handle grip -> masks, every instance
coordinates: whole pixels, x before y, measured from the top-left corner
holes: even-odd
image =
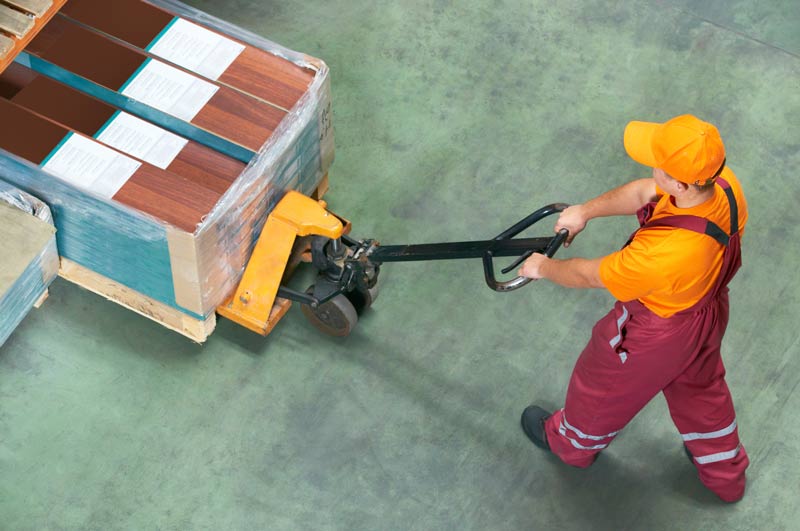
[[[498,281],[495,276],[492,251],[487,251],[483,258],[485,281],[490,288],[499,292],[504,292],[516,290],[530,283],[532,279],[522,276],[506,281]],[[495,240],[510,239],[537,222],[546,217],[564,210],[569,205],[562,203],[555,203],[541,208],[528,216],[496,237]],[[569,233],[566,229],[562,229],[553,238],[542,253],[551,258],[567,239]],[[502,270],[502,273],[507,273],[520,264],[538,250],[530,250],[518,258],[513,264]]]

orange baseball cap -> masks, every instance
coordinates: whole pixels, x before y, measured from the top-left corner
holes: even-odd
[[[664,123],[657,123],[633,121],[626,126],[624,133],[624,145],[627,152],[632,159],[642,164],[663,170],[674,179],[689,184],[703,185],[712,182],[723,169],[725,161],[725,149],[717,128],[713,125],[703,121],[692,115],[686,114],[674,118]]]

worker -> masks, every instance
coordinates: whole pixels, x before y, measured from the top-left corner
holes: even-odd
[[[568,387],[564,407],[552,413],[534,404],[524,410],[521,420],[523,431],[534,444],[557,455],[565,464],[587,468],[642,408],[659,392],[663,392],[673,421],[703,484],[726,502],[738,501],[744,494],[748,456],[739,439],[733,402],[727,384],[720,350],[729,315],[728,283],[741,265],[740,240],[747,218],[747,205],[738,179],[726,165],[725,148],[716,127],[691,115],[681,115],[664,123],[630,122],[624,130],[624,146],[631,159],[652,168],[652,178],[632,181],[584,203],[565,208],[555,225],[555,230],[568,229],[567,246],[585,227],[587,222],[596,217],[637,214],[641,226],[621,250],[597,259],[574,258],[559,260],[536,253],[524,262],[518,274],[533,279],[545,279],[569,288],[606,288],[617,300],[612,310],[594,326],[590,340],[576,362]]]

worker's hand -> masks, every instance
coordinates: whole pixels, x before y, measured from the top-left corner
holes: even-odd
[[[585,227],[588,220],[582,204],[569,206],[561,212],[553,230],[557,233],[562,229],[567,229],[570,233],[564,243],[564,247],[569,247],[572,241]]]
[[[544,263],[551,259],[542,254],[538,253],[534,253],[524,262],[518,272],[518,275],[535,280],[543,278],[542,268]]]

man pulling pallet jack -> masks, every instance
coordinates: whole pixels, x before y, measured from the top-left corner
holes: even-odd
[[[345,235],[349,224],[327,211],[325,205],[290,191],[270,214],[237,291],[217,312],[265,336],[283,313],[273,311],[276,297],[300,302],[308,319],[323,332],[340,336],[350,334],[359,314],[374,301],[379,268],[385,262],[473,258],[482,258],[487,285],[497,291],[515,290],[536,279],[547,279],[569,288],[607,288],[618,300],[613,309],[594,327],[591,339],[578,360],[570,380],[565,406],[552,414],[535,405],[524,409],[521,426],[533,443],[574,466],[587,468],[649,400],[662,391],[687,452],[704,484],[726,502],[743,497],[748,456],[739,440],[732,400],[726,384],[720,349],[728,318],[728,283],[741,265],[740,240],[748,212],[740,184],[725,163],[725,150],[716,127],[686,114],[663,123],[630,122],[624,133],[625,149],[634,160],[653,168],[653,178],[630,182],[581,205],[552,204],[540,209],[491,240],[403,246],[382,246],[373,240],[356,240]],[[552,256],[564,242],[568,245],[592,218],[636,213],[642,226],[621,250],[603,258],[556,260]],[[310,260],[319,272],[316,283],[303,294],[280,285],[296,236],[313,235]],[[545,217],[561,212],[552,238],[513,238]],[[522,265],[517,278],[502,283],[495,278],[494,257],[519,256],[503,273]]]
[[[635,415],[659,392],[664,393],[672,418],[703,484],[726,502],[738,501],[744,494],[748,456],[738,437],[737,423],[720,350],[729,315],[728,284],[741,265],[740,238],[747,219],[747,207],[739,181],[725,163],[725,150],[716,127],[687,114],[662,123],[630,122],[624,133],[624,146],[633,160],[653,168],[653,178],[631,182],[580,205],[563,210],[554,228],[569,231],[571,241],[592,218],[637,213],[641,227],[621,250],[595,260],[577,259],[558,261],[534,254],[522,266],[520,274],[533,279],[546,279],[570,288],[606,287],[617,300],[612,310],[594,326],[590,340],[577,361],[567,391],[565,406],[551,414],[535,404],[524,410],[521,420],[522,429],[534,444],[557,455],[563,462],[581,468],[590,466]]]

